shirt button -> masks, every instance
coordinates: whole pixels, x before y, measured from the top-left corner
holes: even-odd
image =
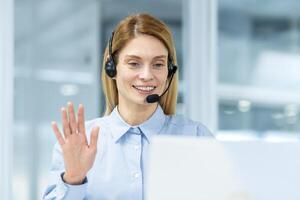
[[[132,175],[133,180],[134,179],[138,179],[140,175],[138,172],[134,172]]]
[[[137,150],[139,150],[139,145],[134,145],[134,149]]]

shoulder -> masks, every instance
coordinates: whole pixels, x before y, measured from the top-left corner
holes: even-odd
[[[194,126],[198,123],[197,122],[190,119],[182,115],[168,115],[167,118],[169,118],[169,123],[176,126]]]
[[[179,132],[177,133],[181,135],[185,135],[204,136],[213,137],[213,135],[209,129],[204,125],[201,123],[190,119],[182,115],[170,115],[168,116],[167,117],[167,128],[168,126],[170,130],[171,128],[173,132]]]

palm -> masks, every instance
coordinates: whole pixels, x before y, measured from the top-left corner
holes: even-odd
[[[68,105],[68,114],[66,109],[62,108],[62,121],[63,125],[64,139],[62,136],[55,122],[51,124],[55,134],[58,141],[62,148],[65,165],[65,173],[66,179],[69,179],[69,182],[78,183],[84,178],[92,166],[94,162],[96,154],[97,148],[97,141],[98,137],[99,127],[93,128],[91,135],[90,144],[88,144],[85,131],[84,120],[84,112],[82,104],[79,106],[78,115],[78,120],[76,120],[73,106],[70,102]]]

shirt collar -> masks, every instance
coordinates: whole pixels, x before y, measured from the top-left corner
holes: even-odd
[[[119,113],[117,107],[115,107],[110,115],[111,120],[110,121],[111,123],[112,135],[115,142],[119,142],[117,141],[131,128],[139,127],[149,143],[150,140],[149,140],[152,135],[155,135],[159,133],[163,126],[165,121],[165,117],[166,117],[160,105],[158,105],[155,111],[151,116],[151,117],[141,124],[136,126],[132,126],[125,122]]]

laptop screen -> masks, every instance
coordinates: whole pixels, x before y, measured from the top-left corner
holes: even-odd
[[[296,142],[271,143],[260,141],[226,142],[222,142],[210,139],[160,136],[153,139],[150,150],[149,161],[149,169],[146,175],[145,182],[145,194],[146,200],[164,200],[168,199],[177,200],[187,199],[191,200],[195,199],[226,200],[300,200],[300,143]]]

